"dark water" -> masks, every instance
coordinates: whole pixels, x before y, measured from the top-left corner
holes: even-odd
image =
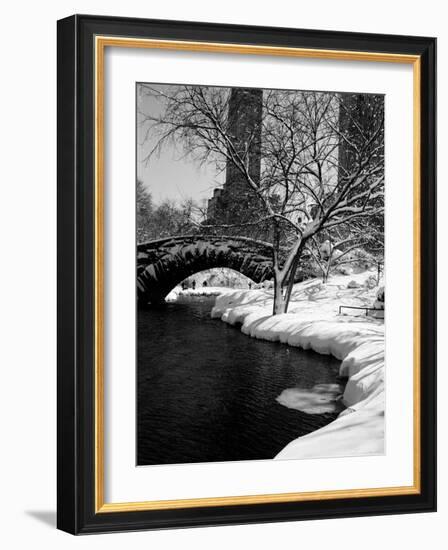
[[[331,422],[338,413],[309,414],[280,405],[276,399],[283,390],[294,387],[312,388],[315,384],[340,382],[337,376],[339,362],[330,357],[291,348],[285,345],[252,339],[219,320],[211,320],[210,313],[214,299],[198,298],[186,303],[171,303],[156,309],[138,311],[138,452],[137,465],[247,460],[272,458],[290,441]]]

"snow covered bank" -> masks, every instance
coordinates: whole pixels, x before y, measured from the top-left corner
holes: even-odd
[[[206,296],[218,296],[230,292],[234,292],[235,289],[223,287],[205,287],[201,286],[194,289],[190,288],[183,290],[180,286],[176,286],[166,297],[165,300],[168,302],[172,302],[176,301],[180,298],[184,298]]]
[[[343,396],[343,402],[346,408],[333,423],[289,443],[275,458],[282,459],[371,455],[384,453],[384,377],[384,321],[364,316],[338,315],[339,305],[349,305],[371,307],[375,300],[376,290],[362,286],[370,273],[334,277],[325,286],[314,280],[295,285],[288,314],[272,316],[272,292],[264,290],[231,291],[217,297],[211,316],[233,325],[241,325],[242,332],[252,337],[279,342],[324,354],[330,354],[342,361],[340,369],[341,376],[347,376],[348,380]],[[297,388],[296,407],[305,411],[310,397],[304,395],[304,402],[300,406],[300,388]],[[361,285],[356,288],[347,288],[348,283],[354,279]]]

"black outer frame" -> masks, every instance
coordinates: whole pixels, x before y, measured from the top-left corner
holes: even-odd
[[[57,527],[72,534],[298,520],[436,511],[436,207],[436,38],[261,27],[78,15],[58,21],[58,171],[58,383],[57,416],[58,420]],[[94,505],[94,197],[94,35],[165,39],[406,54],[421,55],[421,399],[421,493],[417,495],[354,498],[320,501],[237,505],[167,510],[103,513],[95,514]]]

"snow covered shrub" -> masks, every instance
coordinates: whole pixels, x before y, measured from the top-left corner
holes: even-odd
[[[347,284],[347,288],[350,289],[355,289],[360,287],[361,285],[357,282],[358,281],[352,280]]]
[[[354,250],[351,254],[352,259],[354,264],[356,264],[359,268],[364,269],[369,269],[372,265],[372,255],[363,249],[359,248]]]
[[[384,309],[385,305],[385,291],[384,286],[383,286],[378,289],[376,296],[376,299],[373,305],[374,309]]]
[[[322,243],[319,249],[320,250],[320,254],[323,259],[328,259],[331,253],[332,249],[331,243],[328,239]]]
[[[316,294],[318,294],[323,288],[323,283],[321,282],[317,282],[317,283],[311,286],[305,291],[308,297],[308,300],[314,300]]]
[[[353,269],[351,266],[347,265],[339,265],[341,266],[337,266],[335,270],[336,272],[341,274],[342,275],[349,275],[353,273]]]
[[[366,280],[364,284],[368,289],[372,289],[376,287],[377,285],[377,279],[374,275],[370,275]]]

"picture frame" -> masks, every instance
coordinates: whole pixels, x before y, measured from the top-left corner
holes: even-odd
[[[73,534],[347,517],[436,511],[436,237],[436,42],[434,38],[169,21],[75,15],[58,21],[58,406],[57,528]],[[149,49],[165,51],[257,56],[266,55],[278,60],[284,57],[411,65],[413,73],[413,228],[414,242],[413,283],[414,311],[413,376],[413,484],[401,486],[277,493],[206,498],[152,500],[149,495],[143,502],[108,502],[105,498],[105,480],[104,331],[105,299],[103,281],[105,275],[104,252],[107,242],[105,223],[107,190],[104,165],[105,119],[107,112],[104,103],[106,48]]]

